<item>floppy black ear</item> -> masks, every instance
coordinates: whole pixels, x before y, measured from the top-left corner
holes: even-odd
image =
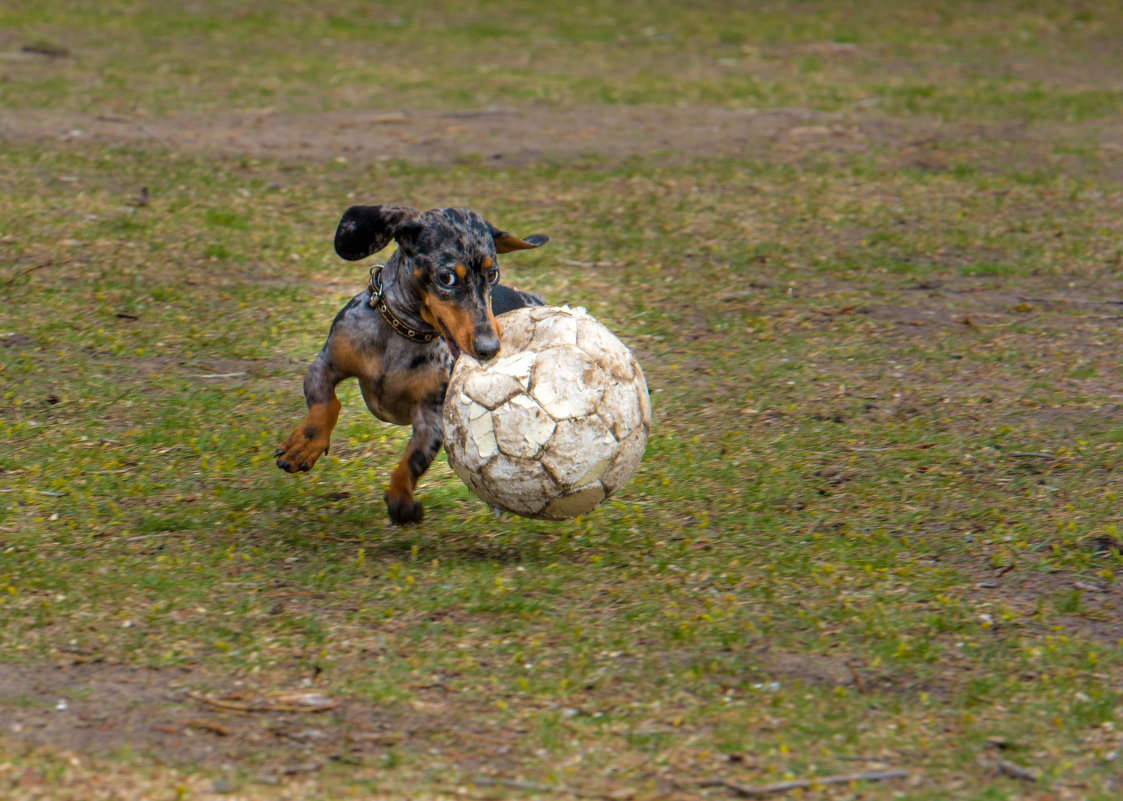
[[[335,251],[343,258],[349,260],[362,259],[384,248],[392,238],[399,238],[400,244],[405,240],[411,241],[420,229],[420,224],[415,221],[420,212],[412,207],[388,205],[372,206],[352,206],[345,211],[338,225],[334,240]]]
[[[521,238],[507,232],[501,231],[488,223],[496,248],[496,252],[500,254],[513,251],[537,248],[549,240],[548,236],[541,234],[535,234]]]

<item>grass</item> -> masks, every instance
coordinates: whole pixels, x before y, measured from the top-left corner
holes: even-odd
[[[49,4],[16,2],[0,13],[7,42],[67,50],[73,57],[33,65],[17,62],[4,89],[9,103],[20,106],[128,111],[137,106],[152,112],[269,106],[297,110],[406,106],[410,108],[517,103],[719,104],[739,107],[808,105],[833,111],[877,103],[892,113],[938,115],[961,120],[1090,120],[1118,111],[1123,95],[1110,81],[1096,81],[1095,73],[1119,68],[1121,58],[1111,39],[1123,20],[1115,7],[1078,8],[1063,2],[977,4],[953,0],[923,7],[841,2],[731,9],[720,3],[701,3],[685,15],[677,3],[542,4],[521,2],[434,3],[405,11],[398,4],[338,2],[328,6],[198,3],[180,7],[138,2],[97,5],[55,0]]]
[[[1095,137],[1119,115],[1116,11],[1046,2],[968,14],[961,2],[921,8],[841,3],[753,10],[735,27],[725,5],[617,4],[606,10],[496,2],[412,11],[359,6],[168,10],[140,3],[79,4],[17,4],[1,12],[0,50],[39,40],[70,48],[69,59],[3,62],[5,108],[207,110],[274,104],[292,110],[578,103],[801,105],[832,112],[875,98],[878,118],[906,125],[940,116],[945,127],[931,142],[868,141],[858,150],[769,146],[745,158],[579,160],[498,171],[470,161],[453,167],[272,161],[142,146],[2,141],[0,368],[0,643],[9,667],[105,664],[144,669],[202,692],[297,686],[304,679],[351,704],[353,719],[308,716],[307,726],[344,730],[365,710],[400,727],[397,745],[324,759],[316,773],[276,778],[270,767],[309,761],[263,742],[250,720],[234,717],[237,772],[182,757],[146,729],[127,755],[72,737],[0,736],[0,786],[14,796],[81,797],[97,775],[117,788],[204,799],[221,778],[252,798],[442,795],[481,776],[640,797],[724,793],[698,784],[717,775],[750,785],[852,772],[868,763],[909,769],[910,780],[862,785],[865,798],[1114,798],[1118,791],[1120,628],[1118,277],[1123,241],[1118,154]],[[476,208],[508,231],[549,233],[548,247],[505,259],[503,275],[556,301],[585,305],[636,349],[650,382],[657,421],[642,470],[595,514],[561,525],[492,516],[439,460],[422,483],[427,522],[404,530],[387,525],[379,496],[407,433],[372,421],[350,385],[330,458],[296,479],[272,467],[273,447],[301,417],[300,379],[337,309],[365,283],[365,265],[344,265],[330,251],[333,223],[355,196]],[[56,700],[0,680],[0,706],[12,715],[43,714]],[[1001,774],[1000,758],[1035,770],[1036,784]],[[72,686],[72,706],[108,697]],[[1026,136],[979,135],[978,123]]]

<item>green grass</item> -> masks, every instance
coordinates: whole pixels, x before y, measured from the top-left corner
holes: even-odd
[[[1123,94],[1104,74],[1119,69],[1122,57],[1112,43],[1123,17],[1115,7],[1077,8],[1057,0],[1031,4],[955,2],[899,7],[844,1],[734,8],[713,1],[693,5],[687,15],[679,3],[627,0],[610,4],[547,4],[522,2],[434,3],[410,10],[393,3],[336,2],[322,9],[304,5],[196,3],[184,7],[146,2],[91,5],[57,0],[47,3],[15,2],[0,13],[3,42],[65,48],[71,57],[16,63],[7,68],[6,103],[23,106],[119,111],[275,107],[298,110],[379,107],[439,107],[518,103],[699,103],[739,107],[802,106],[844,111],[858,104],[877,104],[889,113],[922,114],[969,120],[1007,119],[1081,121],[1117,115]]]
[[[862,770],[861,756],[911,771],[913,780],[862,785],[863,797],[951,798],[1116,797],[1120,740],[1119,515],[1119,279],[1123,209],[1116,150],[1098,147],[1087,125],[1119,119],[1117,11],[1058,3],[913,6],[836,3],[752,10],[733,26],[726,4],[616,3],[608,9],[514,3],[448,4],[409,12],[389,6],[194,7],[21,3],[0,11],[0,50],[40,41],[70,48],[69,59],[0,62],[3,108],[206,110],[273,104],[293,110],[580,103],[803,105],[830,112],[877,97],[876,114],[903,125],[940,116],[945,135],[929,143],[866,142],[859,150],[768,150],[742,158],[587,160],[520,168],[283,162],[137,146],[0,142],[5,207],[0,242],[0,648],[13,666],[78,661],[182,669],[193,687],[288,687],[315,671],[320,687],[402,721],[429,714],[442,723],[395,746],[275,788],[254,778],[268,748],[239,761],[245,793],[334,798],[350,792],[445,793],[492,768],[506,779],[649,797],[720,775],[750,785]],[[332,226],[353,197],[473,207],[508,231],[549,233],[548,247],[504,258],[506,280],[588,309],[636,349],[650,384],[656,421],[644,463],[632,482],[595,513],[563,524],[494,517],[439,460],[422,483],[426,523],[406,529],[387,525],[380,494],[408,433],[373,421],[350,385],[330,456],[297,478],[273,467],[272,450],[303,414],[300,380],[338,308],[365,283],[367,266],[342,264],[331,251]],[[118,788],[157,786],[166,797],[207,793],[218,768],[179,763],[159,751],[96,763]],[[8,731],[0,732],[0,788],[23,793],[6,764],[54,780],[59,799],[79,773],[58,750],[26,751]],[[0,682],[0,710],[33,710],[41,700]],[[1036,785],[1003,776],[979,759],[1032,766]],[[1027,136],[978,136],[976,123],[1024,130]]]

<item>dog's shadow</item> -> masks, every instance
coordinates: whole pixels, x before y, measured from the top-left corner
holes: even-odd
[[[372,562],[427,562],[438,560],[442,563],[468,562],[536,566],[577,558],[570,524],[526,519],[506,513],[499,514],[489,510],[484,515],[476,514],[466,520],[455,519],[456,504],[435,500],[431,512],[421,524],[396,526],[371,513],[343,512],[324,518],[309,520],[302,531],[287,531],[282,535],[287,545],[296,553],[320,554],[333,559],[355,559],[356,549],[362,549],[365,560]],[[305,507],[301,512],[314,518],[319,518],[312,509]],[[324,500],[336,500],[347,493],[333,493]]]

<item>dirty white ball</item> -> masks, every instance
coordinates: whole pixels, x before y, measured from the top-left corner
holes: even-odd
[[[483,364],[464,354],[456,361],[444,403],[445,443],[449,464],[474,494],[487,503],[522,516],[549,519],[566,519],[588,512],[625,484],[642,459],[651,425],[651,409],[645,377],[633,353],[605,327],[581,309],[528,306],[499,316],[501,349],[495,358]]]

